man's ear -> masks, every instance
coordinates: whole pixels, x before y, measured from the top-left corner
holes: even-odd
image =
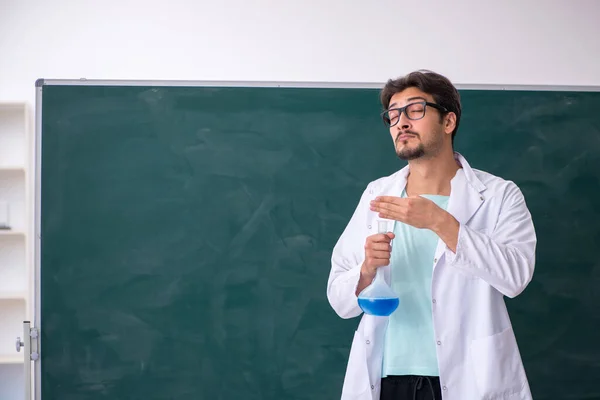
[[[446,134],[451,134],[454,130],[456,126],[456,114],[453,112],[449,112],[444,119],[444,130]]]

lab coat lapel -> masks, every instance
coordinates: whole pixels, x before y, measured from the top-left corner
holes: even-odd
[[[484,199],[480,192],[477,191],[469,182],[466,178],[466,174],[464,170],[462,171],[459,170],[451,183],[451,192],[447,211],[452,215],[462,224],[466,224],[480,207]]]

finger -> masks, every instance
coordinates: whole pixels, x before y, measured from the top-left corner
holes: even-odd
[[[390,261],[390,256],[386,256],[388,257],[380,257],[376,258],[372,257],[367,257],[366,260],[367,265],[371,266],[372,267],[379,267],[389,265]]]
[[[371,243],[375,243],[380,242],[389,243],[390,241],[390,239],[387,233],[380,233],[369,236],[367,239],[367,242]]]
[[[403,212],[382,212],[377,214],[379,218],[380,218],[397,221],[402,222],[406,222],[407,217],[407,213]]]
[[[388,243],[384,242],[375,242],[373,243],[369,243],[366,247],[367,250],[386,251],[390,251],[392,246]]]
[[[369,237],[365,243],[365,248],[369,248],[374,244],[379,243],[389,245],[394,238],[396,237],[394,233],[392,232],[386,232],[388,233],[377,234],[370,237]]]
[[[402,198],[394,196],[379,196],[374,199],[375,203],[376,202],[386,203],[395,204],[402,201]]]
[[[370,209],[375,212],[399,210],[399,204],[395,203],[380,202],[376,201],[372,201],[370,204]]]
[[[385,259],[390,258],[391,252],[392,251],[386,250],[381,251],[377,250],[370,250],[366,252],[366,256],[367,258],[376,259]]]

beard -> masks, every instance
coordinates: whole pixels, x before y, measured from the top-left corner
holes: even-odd
[[[425,155],[425,149],[423,144],[419,143],[415,148],[409,148],[405,147],[401,149],[396,151],[397,155],[401,160],[408,161],[420,158]]]
[[[420,141],[420,135],[415,132],[409,131],[407,133],[412,135],[419,139],[419,143],[413,147],[409,147],[405,146],[399,149],[396,146],[396,153],[399,158],[404,161],[408,161],[417,159],[425,157],[434,156],[440,152],[443,142],[442,138],[435,135],[434,138],[435,138],[432,142],[428,142],[427,145]],[[395,143],[397,146],[398,139],[396,139]],[[398,134],[397,138],[401,135]]]
[[[417,159],[423,157],[425,154],[425,147],[422,142],[419,142],[417,146],[412,148],[404,147],[400,149],[396,148],[396,152],[398,157],[402,160],[407,161]],[[415,138],[419,139],[420,137],[416,132],[408,131],[407,133],[414,136]],[[401,133],[399,133],[395,141],[396,147],[398,142],[398,138],[400,137]]]

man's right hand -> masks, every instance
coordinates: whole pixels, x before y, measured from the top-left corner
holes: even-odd
[[[377,268],[388,265],[390,261],[391,253],[391,240],[395,238],[394,233],[390,232],[384,233],[379,233],[367,237],[364,248],[365,248],[365,259],[361,267],[360,278],[356,293],[357,295],[372,282],[376,274]]]

